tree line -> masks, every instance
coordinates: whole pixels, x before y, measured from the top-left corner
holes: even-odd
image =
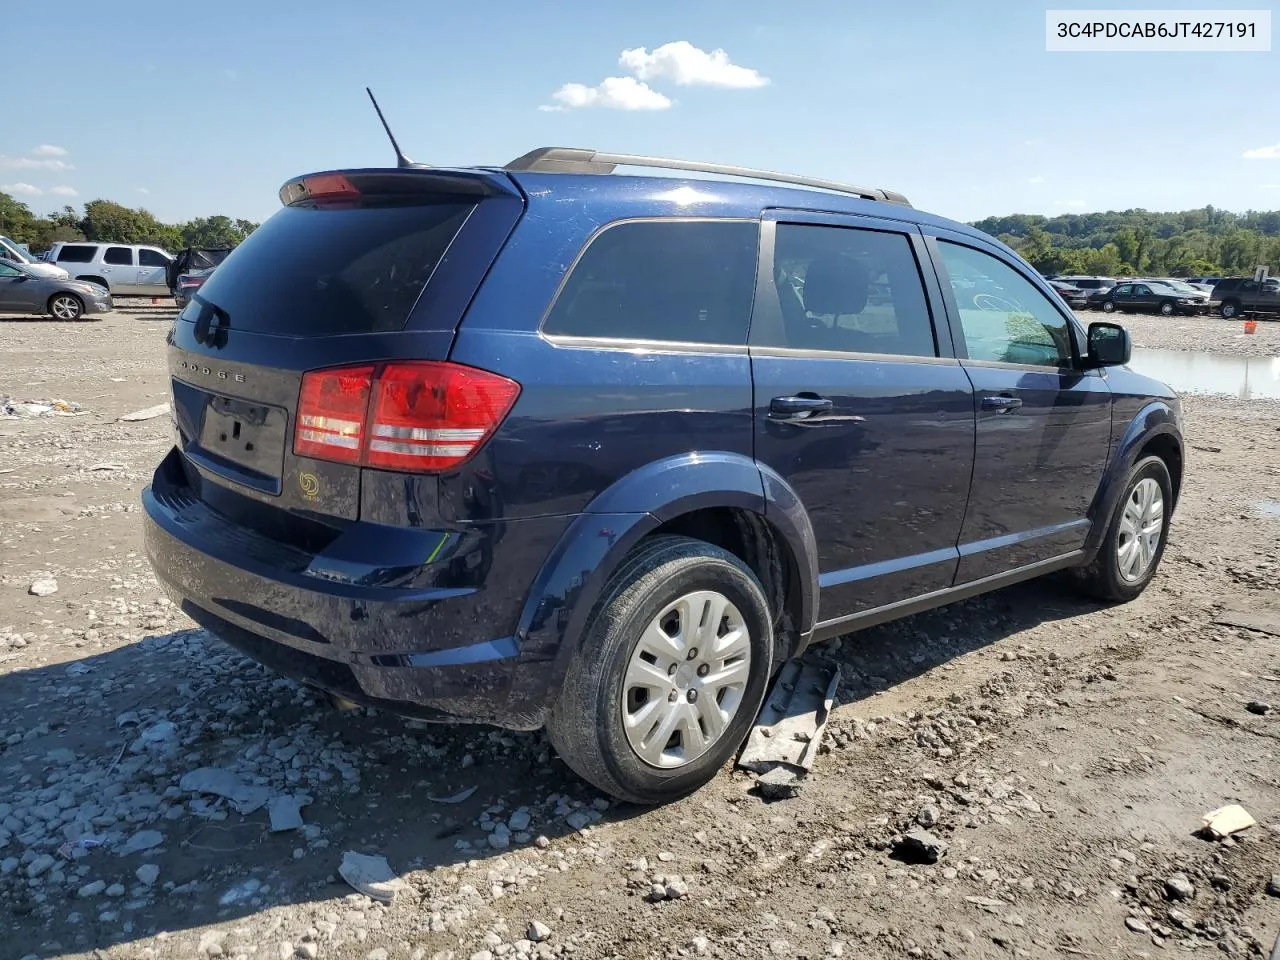
[[[58,241],[113,241],[123,243],[153,245],[174,252],[190,246],[212,248],[236,246],[260,225],[252,221],[219,215],[198,218],[179,224],[166,224],[144,209],[131,208],[103,199],[88,201],[80,211],[69,205],[60,211],[44,216],[35,215],[26,204],[0,191],[0,234],[27,245],[34,252],[42,252]]]
[[[1267,264],[1273,273],[1280,273],[1280,211],[1251,211],[1239,214],[1208,206],[1199,209],[1162,213],[1136,209],[1084,214],[1065,214],[1053,217],[1019,214],[976,221],[973,226],[1004,241],[1043,273],[1166,276],[1252,275],[1257,266]]]

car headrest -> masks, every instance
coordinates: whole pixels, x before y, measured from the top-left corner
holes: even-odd
[[[869,283],[868,272],[861,262],[850,257],[841,255],[821,258],[813,261],[807,271],[803,287],[803,300],[806,311],[811,314],[827,316],[858,314],[866,307]]]

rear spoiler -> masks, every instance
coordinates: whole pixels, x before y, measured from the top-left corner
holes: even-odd
[[[308,174],[288,180],[280,189],[279,196],[283,206],[320,202],[356,202],[365,197],[413,199],[434,195],[480,198],[499,195],[523,197],[513,182],[503,172],[462,168],[454,169],[432,168],[364,169],[326,171]]]

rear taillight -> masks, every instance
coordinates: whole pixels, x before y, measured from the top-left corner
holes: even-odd
[[[317,371],[304,374],[299,405],[294,450],[298,455],[381,468],[421,472],[439,472],[463,464],[488,440],[512,407],[520,392],[520,385],[498,374],[447,362],[420,361]]]
[[[178,282],[178,287],[181,289],[191,289],[200,287],[204,283],[204,278],[180,278]]]

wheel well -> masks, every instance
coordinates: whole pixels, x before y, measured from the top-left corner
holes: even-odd
[[[1154,437],[1146,443],[1140,452],[1139,459],[1152,455],[1160,457],[1164,462],[1169,472],[1173,488],[1173,496],[1175,505],[1179,495],[1183,472],[1183,457],[1180,445],[1173,437],[1167,434],[1163,434]]]
[[[88,275],[84,275],[82,276],[77,276],[75,279],[79,281],[91,282],[109,288],[108,282],[103,277]]]
[[[756,575],[763,587],[775,619],[775,634],[789,645],[780,658],[791,655],[801,627],[801,593],[798,570],[787,541],[763,517],[751,511],[738,508],[706,508],[673,518],[651,532],[649,536],[668,534],[681,535],[715,544],[740,558]]]

